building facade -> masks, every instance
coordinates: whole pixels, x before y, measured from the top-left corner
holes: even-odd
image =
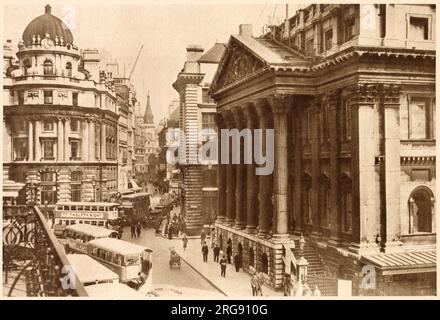
[[[337,279],[352,280],[353,294],[398,295],[430,295],[436,293],[435,156],[435,5],[325,5],[315,4],[301,10],[278,26],[271,26],[266,34],[254,38],[251,25],[241,25],[239,35],[232,35],[211,87],[219,115],[218,128],[263,129],[263,148],[267,129],[274,129],[274,169],[271,175],[255,175],[255,168],[263,166],[254,161],[250,164],[221,164],[218,171],[218,217],[216,221],[217,239],[225,249],[227,238],[232,239],[234,254],[241,251],[245,270],[258,269],[266,275],[267,282],[276,288],[281,287],[283,274],[293,272],[298,262],[298,235],[306,236],[306,250],[313,253],[308,269],[331,274]],[[367,269],[375,272],[376,289],[369,289],[361,284]]]
[[[204,225],[209,225],[217,214],[216,209],[217,197],[216,160],[210,161],[199,159],[198,151],[200,146],[207,142],[207,138],[200,135],[201,129],[215,129],[216,106],[208,91],[211,81],[225,48],[224,44],[216,43],[211,49],[203,54],[204,49],[199,46],[192,45],[187,47],[187,59],[182,70],[178,75],[173,87],[179,93],[180,101],[179,127],[184,136],[180,144],[182,151],[179,155],[179,163],[181,167],[182,183],[181,197],[182,201],[182,212],[186,220],[189,235],[200,233]]]
[[[51,7],[47,5],[44,14],[31,21],[24,31],[17,54],[18,64],[13,61],[12,49],[9,45],[4,53],[3,110],[4,119],[3,146],[3,176],[10,180],[26,184],[18,199],[19,203],[35,202],[41,205],[50,205],[64,201],[107,201],[117,190],[117,135],[118,117],[114,87],[107,80],[106,74],[97,68],[100,53],[96,50],[86,50],[80,52],[68,27],[58,18],[51,13]]]

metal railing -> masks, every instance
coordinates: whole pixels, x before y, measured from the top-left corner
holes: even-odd
[[[9,297],[14,296],[14,292],[20,286],[25,286],[25,296],[48,297],[77,296],[85,297],[87,293],[83,285],[71,270],[70,264],[62,246],[49,226],[43,214],[37,206],[11,206],[3,205],[3,264],[4,280],[3,286],[8,289],[3,293]]]

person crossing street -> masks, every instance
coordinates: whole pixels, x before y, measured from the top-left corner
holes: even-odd
[[[226,276],[226,271],[227,261],[224,255],[223,254],[222,258],[221,258],[219,263],[221,267],[221,276],[224,277]]]

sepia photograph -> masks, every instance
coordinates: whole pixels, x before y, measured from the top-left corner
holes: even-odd
[[[436,3],[312,3],[261,1],[84,1],[40,0],[2,3],[3,78],[1,146],[2,150],[2,299],[57,298],[81,299],[192,300],[263,299],[292,300],[416,297],[433,298],[437,297],[436,202]],[[177,303],[170,314],[206,316],[209,310],[189,310]],[[264,314],[264,309],[244,310],[251,314]]]

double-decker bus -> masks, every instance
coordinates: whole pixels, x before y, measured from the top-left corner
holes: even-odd
[[[103,227],[107,225],[118,218],[118,209],[119,205],[118,203],[96,202],[64,202],[62,203],[57,203],[54,212],[54,233],[58,236],[62,236],[67,226],[75,224],[90,224],[90,225]]]

